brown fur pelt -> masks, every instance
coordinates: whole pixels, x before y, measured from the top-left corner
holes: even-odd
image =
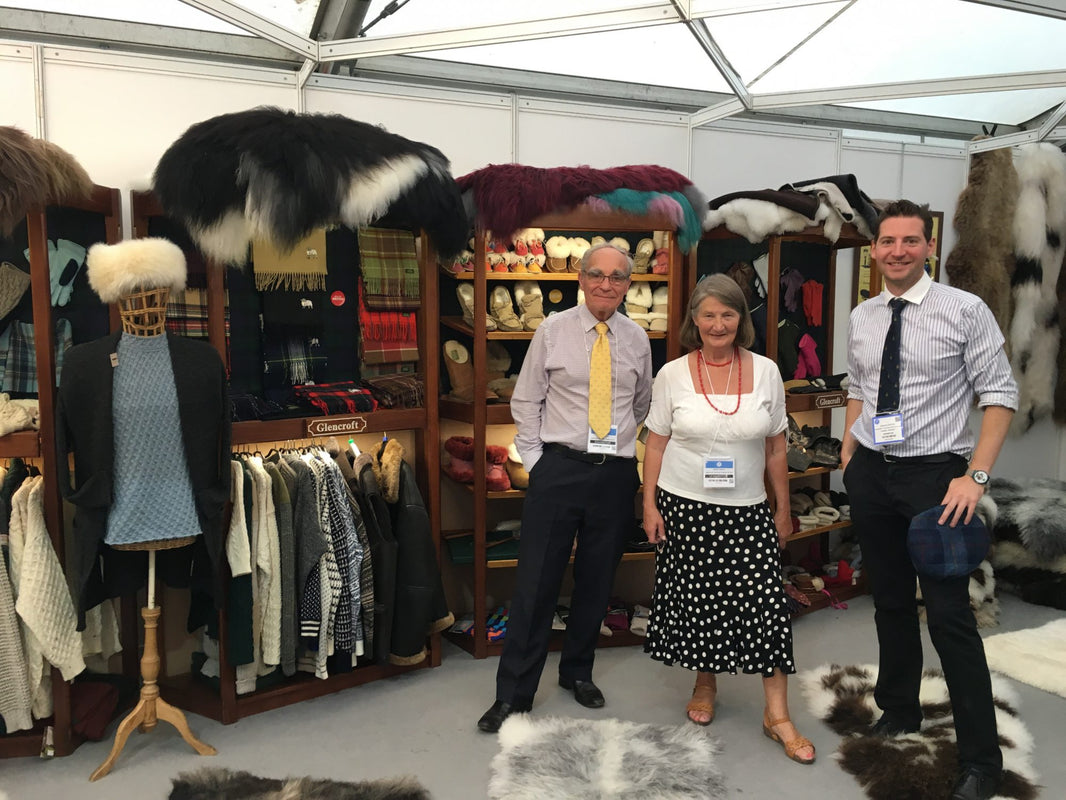
[[[940,670],[924,670],[920,691],[924,720],[918,733],[887,737],[866,736],[880,714],[873,697],[878,668],[872,665],[846,666],[828,664],[801,675],[801,685],[811,711],[844,739],[836,756],[842,768],[854,776],[871,800],[940,800],[948,795],[957,776],[958,765],[954,722],[946,684]],[[1006,679],[993,673],[992,682],[1000,747],[1003,753],[1004,771],[997,797],[1030,800],[1038,795],[1038,777],[1029,762],[1034,740],[1018,716],[1016,695]]]
[[[398,503],[400,491],[400,470],[405,454],[405,448],[396,439],[389,439],[384,445],[374,465],[374,469],[383,497],[388,504]]]
[[[1004,336],[1009,334],[1011,310],[1010,280],[1014,266],[1012,227],[1018,192],[1018,178],[1014,167],[1010,147],[972,154],[967,185],[959,196],[953,221],[958,238],[947,258],[945,268],[953,286],[972,293],[981,298],[991,309]]]
[[[92,182],[83,168],[68,152],[49,142],[33,138],[17,127],[0,126],[0,235],[8,238],[16,226],[32,208],[64,200],[86,198],[92,192]]]
[[[169,800],[279,800],[430,800],[430,793],[412,777],[350,783],[325,779],[301,778],[272,779],[259,777],[244,771],[234,771],[222,768],[204,768],[195,772],[182,773],[172,780],[173,785]]]

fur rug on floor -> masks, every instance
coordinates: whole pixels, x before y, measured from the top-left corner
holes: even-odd
[[[1010,632],[988,637],[984,642],[986,657],[990,668],[1019,681],[1061,696],[1066,697],[1066,619],[1058,619],[1039,627]]]
[[[413,778],[407,777],[395,779],[351,783],[305,777],[301,778],[274,779],[258,777],[247,772],[230,770],[223,768],[204,768],[193,772],[183,773],[174,778],[169,800],[430,800],[432,795]]]
[[[878,669],[873,665],[845,666],[825,665],[800,676],[800,684],[811,711],[837,733],[845,737],[835,756],[844,770],[854,776],[871,800],[941,800],[949,795],[957,773],[956,738],[946,684],[940,670],[926,669],[923,675],[920,694],[924,717],[921,732],[888,738],[863,735],[881,714],[872,697]],[[1017,699],[1013,690],[1003,678],[993,674],[992,682],[1000,744],[1004,760],[1004,776],[997,798],[1031,800],[1038,795],[1037,776],[1029,762],[1034,740],[1016,712]]]
[[[717,742],[703,730],[690,725],[676,727],[627,722],[614,719],[592,720],[557,718],[535,719],[523,713],[507,718],[499,733],[501,749],[492,761],[488,795],[495,800],[633,800],[718,800],[727,796],[716,761]]]

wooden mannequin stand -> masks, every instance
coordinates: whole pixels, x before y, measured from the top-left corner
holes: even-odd
[[[120,550],[148,550],[148,605],[141,609],[145,630],[143,653],[140,661],[142,681],[139,703],[120,724],[116,732],[114,744],[108,758],[90,775],[90,781],[96,781],[109,773],[133,730],[139,727],[144,734],[155,728],[159,718],[173,725],[188,744],[201,755],[217,755],[217,750],[194,737],[183,712],[161,699],[157,683],[160,663],[157,635],[157,629],[160,611],[155,605],[156,551],[184,547],[194,542],[195,535],[182,538],[113,546]],[[168,289],[157,289],[124,296],[118,301],[124,331],[137,336],[163,335]]]

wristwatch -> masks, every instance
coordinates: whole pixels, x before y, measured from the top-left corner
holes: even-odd
[[[977,469],[971,469],[967,472],[977,484],[984,486],[989,482],[990,478],[989,474],[986,471]]]

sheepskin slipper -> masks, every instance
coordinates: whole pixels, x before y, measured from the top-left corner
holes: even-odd
[[[453,436],[445,441],[444,448],[450,457],[450,463],[442,464],[442,470],[453,479],[461,483],[472,483],[474,478],[473,463],[473,438],[464,436]]]
[[[507,448],[496,445],[486,445],[486,490],[491,491],[506,491],[511,489],[511,482],[505,467],[508,457]]]

